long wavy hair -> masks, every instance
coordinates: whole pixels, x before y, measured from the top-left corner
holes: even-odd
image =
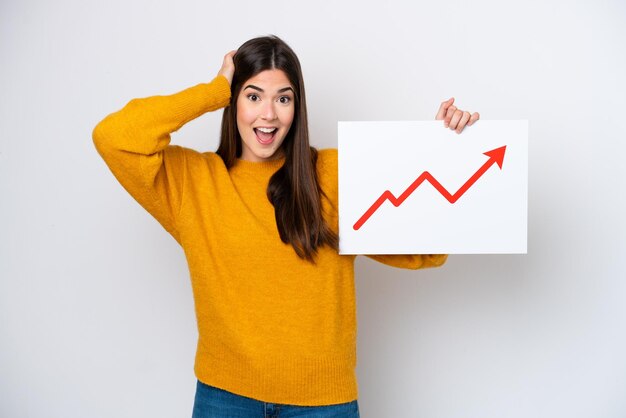
[[[224,110],[221,129],[221,138],[217,153],[223,160],[228,169],[242,153],[242,142],[237,125],[237,100],[244,82],[263,71],[273,69],[283,70],[294,89],[294,117],[290,129],[281,146],[285,155],[285,161],[282,167],[270,178],[267,190],[267,197],[274,207],[277,227],[281,239],[284,243],[291,244],[299,257],[314,263],[318,248],[326,244],[337,250],[338,236],[328,225],[322,216],[321,197],[323,193],[319,185],[316,169],[317,150],[309,145],[309,139],[305,91],[300,63],[294,51],[283,41],[274,35],[251,39],[240,46],[233,58],[235,70],[231,86],[231,103]]]

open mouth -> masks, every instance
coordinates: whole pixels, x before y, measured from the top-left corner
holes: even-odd
[[[266,145],[272,143],[279,128],[254,128],[255,133],[258,141],[262,144]]]

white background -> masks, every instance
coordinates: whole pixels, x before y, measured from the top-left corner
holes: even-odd
[[[196,330],[191,289],[184,257],[176,243],[118,184],[94,149],[90,133],[97,122],[135,97],[171,93],[214,78],[224,54],[254,36],[276,33],[297,51],[305,71],[312,141],[319,147],[336,146],[337,120],[419,120],[434,118],[440,102],[454,95],[460,108],[480,112],[485,119],[531,119],[534,145],[529,150],[529,255],[451,256],[444,268],[421,271],[397,270],[359,257],[357,267],[360,406],[362,417],[494,418],[511,417],[571,417],[616,418],[626,416],[626,228],[624,103],[626,64],[626,7],[622,1],[555,1],[335,2],[75,1],[1,1],[0,6],[0,378],[0,417],[190,417],[195,385],[193,370]],[[203,150],[216,149],[220,116],[217,112],[193,121],[175,135],[173,142]]]
[[[465,128],[461,138],[455,131],[443,128],[443,121],[372,121],[360,122],[340,121],[338,128],[339,168],[339,229],[341,254],[466,254],[527,253],[527,210],[528,120],[508,121],[482,120],[472,126]],[[386,199],[356,231],[353,227],[387,189],[398,199],[424,171],[430,173],[453,197],[485,163],[490,166],[454,203],[450,202],[426,179],[397,207]],[[502,167],[485,153],[505,146]]]

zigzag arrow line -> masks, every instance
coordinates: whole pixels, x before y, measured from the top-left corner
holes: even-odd
[[[353,230],[359,230],[363,225],[387,199],[396,207],[400,206],[426,179],[429,182],[453,205],[495,162],[502,170],[502,167],[506,146],[503,146],[484,153],[484,154],[491,158],[476,171],[457,192],[453,195],[446,189],[427,171],[425,171],[398,197],[394,196],[389,190],[384,191],[374,203],[359,219],[353,226]]]

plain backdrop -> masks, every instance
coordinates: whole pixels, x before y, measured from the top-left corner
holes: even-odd
[[[626,416],[626,228],[624,103],[626,64],[626,7],[623,1],[527,1],[364,2],[154,1],[2,0],[0,8],[0,417],[189,417],[196,385],[193,363],[197,334],[190,283],[183,253],[174,240],[119,185],[93,147],[91,132],[98,121],[136,97],[173,93],[215,77],[225,53],[257,35],[277,34],[289,43],[301,59],[307,91],[311,138],[316,147],[336,147],[338,120],[431,120],[443,100],[453,96],[460,108],[480,112],[483,120],[529,119],[529,229],[527,255],[455,255],[440,269],[414,271],[394,269],[361,257],[357,259],[359,405],[363,417],[479,418],[564,417],[616,418]],[[195,119],[173,135],[173,143],[207,151],[216,149],[221,115],[221,110]]]

